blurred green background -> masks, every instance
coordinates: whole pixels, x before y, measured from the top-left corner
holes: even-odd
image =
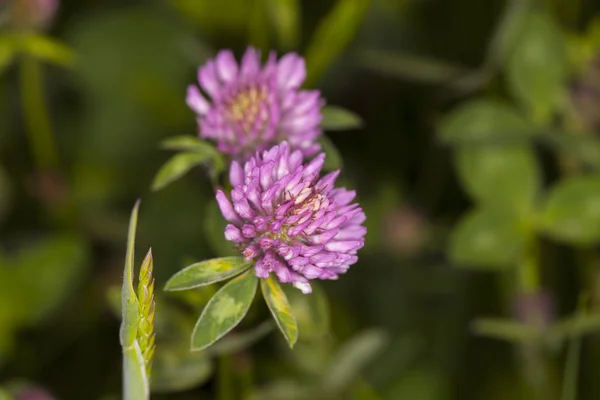
[[[600,395],[600,189],[600,23],[600,3],[591,0],[251,0],[61,1],[55,16],[42,25],[12,12],[11,4],[34,0],[13,0],[0,3],[2,29],[0,51],[0,400],[4,390],[19,399],[119,399],[121,390],[121,351],[118,340],[119,312],[115,293],[121,282],[129,214],[135,200],[141,197],[137,260],[152,246],[157,290],[157,352],[153,377],[153,399],[290,399],[294,398],[443,400],[448,399],[597,399]],[[195,80],[196,68],[222,48],[232,48],[239,57],[248,45],[303,54],[308,61],[307,87],[319,88],[329,104],[343,107],[362,117],[360,129],[327,130],[330,158],[337,150],[343,161],[342,183],[357,190],[367,216],[368,236],[359,261],[340,281],[324,282],[311,297],[290,297],[300,325],[300,340],[293,353],[268,323],[268,310],[259,303],[222,346],[203,353],[188,353],[190,329],[215,287],[168,296],[160,290],[170,276],[189,263],[226,254],[222,222],[214,207],[212,187],[204,169],[198,167],[165,189],[153,193],[149,188],[158,169],[172,154],[158,146],[165,138],[197,132],[195,118],[184,102],[186,86]]]

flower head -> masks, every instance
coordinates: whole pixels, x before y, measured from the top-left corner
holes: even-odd
[[[199,89],[196,85],[189,85],[186,100],[188,105],[197,115],[201,137],[215,140],[220,151],[230,155],[235,159],[244,161],[258,151],[262,151],[284,140],[288,141],[292,148],[301,150],[305,156],[312,156],[321,148],[315,141],[321,133],[319,126],[322,116],[320,109],[323,103],[318,90],[298,90],[306,76],[304,59],[290,52],[277,61],[275,53],[271,53],[265,65],[261,67],[259,51],[251,47],[246,51],[239,66],[230,50],[220,51],[214,59],[207,62],[198,72]]]
[[[339,170],[318,178],[326,155],[320,154],[307,164],[302,165],[303,157],[300,150],[291,152],[288,143],[284,142],[266,151],[257,154],[245,163],[243,169],[235,160],[230,167],[230,181],[234,188],[231,192],[231,200],[219,189],[216,196],[223,215],[230,224],[226,226],[225,235],[227,240],[234,242],[247,260],[255,260],[255,274],[261,278],[267,278],[272,271],[282,283],[291,283],[304,293],[311,293],[310,279],[336,279],[357,261],[356,253],[363,246],[366,229],[363,225],[365,214],[356,202],[351,204],[356,192],[334,187]]]

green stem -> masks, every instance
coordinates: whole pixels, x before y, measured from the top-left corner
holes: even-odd
[[[27,127],[32,156],[37,167],[41,171],[54,169],[58,167],[59,161],[58,153],[52,132],[50,120],[44,100],[42,74],[41,66],[38,61],[29,56],[25,55],[20,59],[20,76],[21,94],[24,117]]]
[[[522,262],[521,268],[519,268],[518,285],[520,291],[528,293],[537,292],[541,286],[541,282],[539,267],[539,251],[537,239],[534,232],[530,232],[526,245],[526,250]]]
[[[218,400],[234,400],[235,398],[233,377],[232,370],[233,364],[232,355],[225,354],[220,356],[218,362]]]
[[[568,347],[565,365],[563,387],[561,400],[576,400],[578,392],[578,381],[580,365],[581,346],[582,336],[576,336],[571,339]],[[579,309],[578,313],[582,316],[584,316],[586,312],[587,295],[581,295],[579,302]]]

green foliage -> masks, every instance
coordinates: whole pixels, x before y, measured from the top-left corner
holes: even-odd
[[[252,263],[246,261],[241,257],[224,257],[195,263],[183,269],[170,278],[165,287],[166,291],[186,290],[195,288],[226,280],[242,273],[252,266]]]
[[[360,26],[368,8],[370,0],[337,0],[333,8],[325,18],[320,22],[313,35],[305,54],[307,65],[307,85],[312,85],[319,80],[322,75],[326,70],[340,55],[346,48],[352,39],[356,34]]]
[[[359,116],[350,111],[338,106],[326,106],[322,109],[323,119],[320,126],[325,130],[330,131],[343,130],[356,129],[362,127],[363,122]]]
[[[342,346],[334,357],[328,371],[323,377],[323,387],[326,392],[333,393],[338,393],[342,390],[350,385],[360,372],[374,357],[378,352],[382,351],[388,340],[387,336],[380,331],[374,330],[368,330],[354,337]]]
[[[153,190],[159,190],[180,178],[196,166],[204,164],[209,166],[211,176],[215,179],[225,168],[225,161],[224,156],[215,149],[213,145],[208,142],[192,136],[178,136],[166,140],[162,143],[162,147],[166,149],[179,150],[182,152],[171,157],[161,168],[158,172],[152,185]]]
[[[28,34],[18,38],[21,51],[40,60],[64,67],[71,67],[74,65],[76,57],[72,50],[63,44],[50,37],[36,34]]]
[[[592,244],[600,239],[600,177],[593,175],[565,179],[552,189],[542,211],[542,223],[544,232],[557,239],[579,245]]]
[[[266,1],[271,23],[275,31],[279,47],[285,50],[290,50],[297,47],[301,34],[301,2],[298,0],[268,0]]]
[[[264,298],[271,312],[271,313],[283,335],[291,348],[293,348],[298,338],[298,326],[289,304],[287,297],[273,273],[266,279],[261,279],[261,287]]]
[[[358,59],[361,65],[368,69],[385,76],[432,84],[447,84],[460,77],[466,75],[469,71],[461,67],[436,60],[409,54],[399,53],[399,54],[378,50],[363,49],[358,54]]]
[[[482,207],[472,210],[459,221],[450,236],[449,250],[449,256],[456,264],[469,267],[500,269],[516,265],[523,253],[525,241],[525,233],[518,215],[498,209]]]
[[[532,125],[511,106],[500,101],[481,98],[464,102],[444,117],[439,126],[440,137],[444,142],[460,144],[489,143],[503,143],[515,141],[522,141],[530,138],[536,131]]]
[[[507,78],[509,86],[513,95],[525,108],[534,120],[543,123],[548,122],[562,100],[563,93],[566,76],[566,55],[563,41],[560,30],[550,15],[539,13],[532,13],[527,19],[513,48],[507,61]]]
[[[538,163],[532,148],[526,145],[513,145],[487,146],[463,146],[456,151],[456,165],[460,179],[465,189],[476,201],[482,205],[522,212],[528,211],[532,206],[540,187],[540,173]]]
[[[221,288],[211,299],[204,309],[194,328],[192,335],[191,350],[196,351],[203,350],[221,338],[238,325],[247,313],[254,298],[256,291],[258,280],[253,270],[250,270],[233,279]]]
[[[12,257],[5,254],[0,254],[0,326],[0,363],[4,362],[12,346],[13,336],[19,328],[30,327],[41,322],[48,320],[57,313],[57,309],[64,304],[68,297],[72,294],[75,287],[81,283],[87,271],[88,246],[78,238],[71,235],[63,234],[37,241],[22,247]]]

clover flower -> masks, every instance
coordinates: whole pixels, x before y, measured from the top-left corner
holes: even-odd
[[[365,214],[357,203],[351,203],[357,193],[341,188],[333,188],[340,171],[336,171],[319,178],[325,155],[321,153],[308,163],[302,166],[303,155],[300,150],[291,151],[288,143],[284,142],[262,153],[258,152],[242,166],[237,162],[233,161],[230,170],[230,181],[233,187],[230,200],[223,191],[218,190],[216,196],[222,214],[229,223],[225,230],[225,239],[234,242],[247,261],[255,260],[255,273],[260,278],[266,278],[273,272],[282,283],[290,283],[304,293],[310,293],[312,289],[309,281],[313,279],[337,279],[339,274],[345,273],[351,265],[357,262],[357,251],[363,247],[366,229],[362,224],[365,220]]]
[[[322,133],[319,127],[322,117],[321,108],[324,103],[318,90],[298,90],[306,77],[305,61],[295,53],[288,53],[278,60],[272,51],[265,65],[260,65],[260,52],[250,46],[245,53],[240,64],[237,63],[232,52],[228,50],[220,51],[214,59],[210,60],[198,70],[198,80],[200,89],[195,84],[188,87],[186,102],[197,115],[200,137],[216,141],[218,150],[243,162],[257,151],[262,151],[284,140],[288,142],[292,148],[301,150],[305,156],[312,156],[321,148],[315,141]]]

